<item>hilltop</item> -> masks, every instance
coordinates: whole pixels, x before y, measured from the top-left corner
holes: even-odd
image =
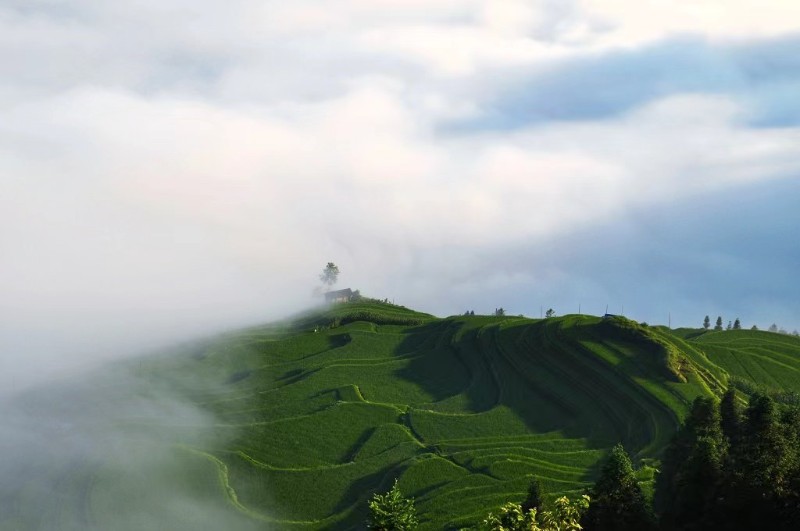
[[[522,499],[531,477],[537,477],[550,495],[579,493],[595,479],[599,464],[613,445],[621,441],[641,466],[639,479],[652,485],[655,463],[696,396],[720,396],[730,384],[748,393],[759,387],[790,400],[800,388],[800,339],[761,331],[672,331],[624,319],[574,315],[544,319],[486,316],[437,317],[378,301],[361,301],[316,310],[282,322],[230,333],[178,353],[149,360],[137,370],[174,387],[216,418],[216,429],[228,434],[224,444],[196,445],[183,450],[193,456],[192,475],[216,478],[218,496],[230,510],[252,521],[269,523],[280,529],[348,529],[361,527],[371,493],[388,489],[397,477],[403,492],[415,498],[423,529],[449,529],[472,524],[505,501]]]

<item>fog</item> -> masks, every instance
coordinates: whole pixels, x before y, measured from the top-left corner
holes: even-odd
[[[643,321],[698,326],[706,313],[769,327],[800,328],[800,298],[796,282],[800,129],[797,2],[705,1],[681,5],[605,1],[338,1],[116,2],[13,0],[0,4],[0,365],[3,444],[14,457],[3,465],[30,469],[37,454],[52,455],[55,472],[108,447],[107,462],[123,463],[131,433],[114,427],[115,418],[143,417],[164,428],[183,421],[207,427],[215,421],[163,388],[146,400],[125,399],[150,385],[115,369],[120,391],[101,401],[92,393],[108,393],[92,375],[112,364],[230,329],[272,321],[317,303],[312,294],[323,266],[331,260],[342,270],[338,285],[439,315],[504,308],[511,314],[539,315],[540,308],[601,314],[606,306]],[[147,434],[143,443],[162,465],[170,460]],[[45,471],[34,476],[44,491],[62,476]],[[163,507],[201,507],[189,496]],[[148,465],[134,458],[131,468],[147,470]],[[176,514],[148,513],[169,522]]]
[[[169,380],[152,373],[142,376],[139,364],[115,364],[73,378],[54,380],[44,386],[33,387],[12,397],[5,396],[0,407],[3,429],[0,438],[0,527],[11,530],[138,530],[229,529],[233,530],[270,529],[267,523],[250,520],[240,513],[228,502],[213,462],[197,451],[220,449],[237,434],[232,427],[221,429],[211,415],[191,403],[177,389],[213,392],[212,383],[199,381],[196,376]]]

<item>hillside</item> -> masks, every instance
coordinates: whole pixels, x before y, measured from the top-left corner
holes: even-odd
[[[341,305],[281,323],[232,333],[174,355],[139,362],[136,371],[169,386],[215,417],[214,431],[226,435],[184,445],[177,450],[187,462],[187,483],[195,484],[201,477],[218,485],[209,496],[245,519],[278,529],[349,529],[363,526],[367,501],[374,491],[387,490],[396,476],[404,493],[415,497],[423,529],[448,529],[472,524],[505,501],[521,499],[532,476],[538,477],[549,494],[577,493],[592,482],[599,463],[614,444],[621,441],[643,465],[658,457],[695,396],[721,394],[731,380],[743,390],[761,386],[777,392],[800,391],[800,339],[754,331],[673,333],[662,327],[646,327],[625,319],[572,315],[541,320],[512,317],[459,316],[442,319],[385,303],[367,302]],[[100,471],[85,487],[84,500],[104,496],[98,489],[109,484]],[[643,467],[641,478],[651,482],[653,468]],[[102,527],[103,511],[96,511],[92,520]]]

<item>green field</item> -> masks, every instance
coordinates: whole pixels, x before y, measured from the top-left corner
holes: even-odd
[[[404,494],[415,497],[422,529],[454,529],[475,523],[506,500],[521,500],[532,477],[538,478],[550,496],[579,493],[591,484],[606,453],[620,441],[639,463],[658,458],[695,396],[722,394],[730,379],[777,392],[800,391],[800,339],[758,331],[672,332],[663,327],[644,327],[627,320],[574,315],[540,320],[512,317],[460,316],[442,319],[383,303],[349,303],[272,325],[235,332],[170,355],[149,358],[132,365],[137,375],[177,394],[214,420],[209,424],[187,419],[162,441],[175,454],[168,460],[175,489],[187,489],[242,524],[264,529],[363,529],[367,501],[374,492],[388,490],[396,477]],[[39,515],[38,527],[25,525],[25,499],[15,499],[5,516],[21,529],[39,529],[73,510],[97,529],[115,529],[112,498],[122,499],[141,488],[150,493],[136,502],[145,507],[153,495],[148,474],[120,479],[107,461],[62,472],[76,494],[58,503],[55,516]],[[148,424],[140,429],[157,431],[159,427]],[[135,437],[136,425],[125,428]]]

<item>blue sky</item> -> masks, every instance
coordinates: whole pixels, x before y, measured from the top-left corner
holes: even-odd
[[[328,260],[341,266],[340,285],[441,315],[498,308],[533,316],[552,306],[558,313],[620,311],[647,322],[697,326],[706,314],[763,326],[800,327],[800,299],[795,275],[800,261],[797,239],[800,162],[800,5],[787,1],[697,2],[428,0],[231,1],[224,4],[185,0],[100,3],[83,0],[13,0],[0,5],[0,283],[0,372],[23,383],[31,371],[19,363],[20,351],[46,376],[169,342],[275,318],[311,305],[318,274]]]

